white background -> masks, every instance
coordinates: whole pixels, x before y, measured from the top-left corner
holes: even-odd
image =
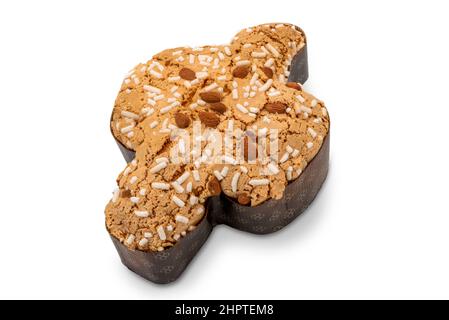
[[[0,159],[0,298],[135,298],[140,299],[213,298],[449,298],[448,116],[449,28],[448,9],[445,1],[248,1],[121,1],[2,1],[0,5],[0,132],[2,151]],[[308,35],[310,78],[305,87],[326,102],[332,119],[331,168],[327,181],[315,202],[303,215],[282,231],[268,236],[257,236],[218,226],[180,280],[162,287],[143,280],[122,266],[104,227],[103,209],[115,185],[115,178],[125,164],[109,132],[109,115],[124,74],[138,62],[145,61],[160,50],[181,45],[219,44],[227,42],[239,29],[265,22],[288,22],[300,25]]]

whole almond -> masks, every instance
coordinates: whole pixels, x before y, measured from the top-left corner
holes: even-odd
[[[196,73],[192,70],[188,68],[183,68],[179,71],[179,75],[182,79],[186,80],[191,81],[196,79]]]
[[[263,67],[262,70],[267,77],[271,79],[273,77],[273,73],[274,74],[272,69],[268,67]]]
[[[180,112],[179,112],[175,114],[175,122],[178,127],[179,128],[183,129],[188,127],[190,124],[190,118],[186,115]]]
[[[226,112],[227,108],[224,104],[220,102],[215,102],[217,103],[211,103],[210,105],[210,109],[214,111],[218,112],[222,114],[225,112]]]
[[[251,200],[251,199],[247,194],[243,193],[241,194],[239,194],[237,198],[238,203],[242,205],[246,205],[250,204]]]
[[[131,197],[131,193],[130,190],[122,190],[120,194],[120,197],[125,198],[129,198]]]
[[[200,98],[204,101],[208,103],[213,103],[220,102],[222,98],[222,97],[221,93],[212,91],[208,91],[210,92],[204,92],[200,93]]]
[[[285,111],[287,107],[286,105],[280,102],[276,102],[274,103],[269,103],[265,104],[265,110],[266,110],[271,113],[285,113]]]
[[[286,85],[287,87],[301,91],[302,91],[302,89],[301,85],[295,82],[287,82]]]
[[[214,177],[209,181],[208,185],[208,189],[212,196],[221,194],[221,187],[220,183],[216,177]]]
[[[213,128],[217,127],[220,122],[220,120],[218,116],[213,112],[200,111],[199,113],[199,117],[202,123],[204,123],[207,127],[211,127]]]
[[[250,70],[249,66],[237,66],[233,71],[233,76],[237,78],[245,78],[248,74]]]

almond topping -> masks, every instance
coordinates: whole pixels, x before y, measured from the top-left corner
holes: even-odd
[[[250,70],[249,66],[245,66],[247,65],[243,66],[240,66],[236,67],[233,71],[233,76],[237,78],[245,78],[248,74]]]
[[[220,102],[222,98],[222,97],[221,93],[212,91],[208,92],[204,92],[200,93],[200,96],[202,100],[208,103],[213,103]]]
[[[265,104],[265,110],[266,110],[271,113],[285,113],[285,111],[287,107],[284,103],[278,102],[274,102],[276,103],[269,103]]]
[[[225,112],[226,112],[227,108],[224,104],[220,102],[215,102],[217,103],[211,103],[210,105],[210,109],[214,111],[218,112],[222,114]]]
[[[262,70],[267,77],[271,79],[273,76],[273,70],[271,68],[267,67],[263,67]]]
[[[220,122],[220,120],[218,116],[213,112],[209,112],[201,111],[203,112],[199,112],[199,117],[202,123],[204,123],[207,127],[211,127],[213,128],[217,127]]]
[[[192,70],[188,68],[183,68],[179,71],[179,75],[182,79],[186,80],[191,81],[196,79],[196,73]]]
[[[131,193],[130,190],[122,190],[120,194],[120,197],[125,198],[129,198],[131,197]]]
[[[295,82],[290,82],[286,83],[286,86],[290,88],[295,89],[299,91],[302,91],[302,89],[301,85]]]
[[[187,128],[190,124],[190,118],[186,115],[180,112],[179,112],[175,114],[175,121],[177,126],[182,129]]]

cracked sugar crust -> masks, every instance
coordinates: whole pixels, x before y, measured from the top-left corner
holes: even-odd
[[[242,30],[233,39],[230,45],[193,48],[177,48],[163,51],[144,64],[139,64],[126,76],[115,103],[111,124],[112,131],[117,140],[129,148],[136,151],[136,157],[117,178],[118,188],[106,208],[106,224],[110,233],[131,249],[147,251],[160,251],[173,245],[195,227],[205,215],[204,205],[208,197],[220,191],[244,204],[255,206],[269,199],[282,199],[286,185],[297,178],[320,149],[329,129],[329,118],[323,102],[303,91],[299,85],[286,84],[291,59],[305,44],[305,35],[293,26],[286,24],[268,24]],[[170,162],[170,149],[176,146],[182,149],[186,147],[186,137],[179,134],[180,125],[191,138],[194,120],[201,121],[202,134],[201,149],[206,157],[213,158],[215,148],[225,149],[213,140],[213,129],[223,133],[227,132],[243,145],[263,132],[267,133],[266,149],[269,150],[271,140],[278,142],[278,159],[254,163],[249,160],[235,165],[235,160],[242,156],[238,149],[222,164],[210,164],[201,162],[200,153],[196,162],[178,163]],[[278,137],[269,136],[270,129],[278,129]],[[218,99],[219,103],[203,101]]]

